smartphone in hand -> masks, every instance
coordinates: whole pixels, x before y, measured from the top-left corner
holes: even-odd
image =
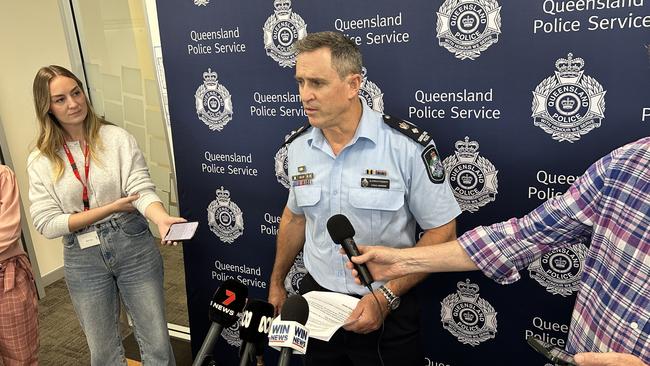
[[[198,222],[194,221],[195,222],[187,222],[175,223],[171,225],[163,241],[184,241],[192,239],[195,233],[198,226]]]
[[[562,349],[551,344],[540,340],[531,336],[527,338],[527,342],[531,347],[551,361],[557,366],[575,366],[577,365],[573,359],[573,355],[570,354]]]

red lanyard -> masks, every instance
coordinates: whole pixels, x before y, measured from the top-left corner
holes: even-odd
[[[87,183],[89,178],[89,148],[87,143],[84,151],[84,163],[85,177],[86,183],[82,180],[73,156],[72,155],[66,143],[64,143],[63,146],[69,162],[75,176],[79,181],[82,185],[83,189],[82,194],[82,198],[84,206],[84,211],[90,210],[89,204]]]

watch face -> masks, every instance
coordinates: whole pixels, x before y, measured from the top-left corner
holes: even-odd
[[[399,306],[401,302],[401,300],[399,297],[395,298],[394,298],[392,302],[391,300],[390,307],[392,310],[396,310]]]

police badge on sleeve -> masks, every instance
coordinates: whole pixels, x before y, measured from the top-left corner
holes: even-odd
[[[203,84],[199,86],[195,93],[196,111],[199,119],[207,125],[212,130],[221,131],[232,118],[233,113],[233,109],[230,92],[225,87],[218,82],[218,77],[217,73],[208,68],[207,72],[203,72]]]
[[[264,41],[264,46],[266,53],[282,67],[293,67],[295,64],[296,53],[293,48],[293,43],[298,40],[303,38],[307,35],[306,25],[302,17],[291,10],[291,0],[274,0],[274,13],[266,21],[263,27]]]
[[[455,146],[456,150],[455,154],[446,158],[443,163],[445,169],[448,173],[449,177],[449,181],[454,193],[455,198],[463,211],[477,212],[480,207],[484,206],[488,203],[495,200],[498,185],[497,174],[498,172],[489,160],[479,155],[478,150],[480,144],[476,141],[470,141],[467,135],[463,141],[456,141]]]
[[[571,295],[578,290],[584,266],[584,262],[588,248],[581,243],[569,247],[556,249],[543,255],[528,266],[529,275],[545,288],[549,293],[566,297]]]
[[[383,94],[379,87],[373,82],[369,80],[366,75],[368,70],[364,67],[362,69],[362,77],[363,77],[359,92],[359,96],[363,99],[370,108],[380,113],[383,113],[384,107]]]
[[[421,155],[422,159],[423,159],[428,176],[431,182],[438,184],[444,182],[445,177],[445,173],[441,158],[439,153],[434,145],[428,145],[423,151]]]
[[[447,0],[439,7],[436,32],[439,40],[439,45],[444,47],[458,58],[474,60],[484,51],[492,45],[498,42],[498,37],[501,31],[500,5],[494,0]]]
[[[543,80],[533,92],[532,109],[532,116],[534,120],[534,125],[541,128],[559,142],[565,141],[574,142],[595,128],[600,127],[604,117],[605,103],[604,97],[606,92],[600,83],[593,78],[584,74],[583,68],[586,62],[581,58],[574,58],[572,53],[569,53],[567,58],[561,58],[557,60],[555,65],[557,70],[554,75]]]
[[[222,187],[216,191],[216,199],[211,202],[207,208],[208,218],[208,223],[211,231],[218,236],[220,240],[226,243],[233,243],[235,239],[242,235],[244,227],[243,222],[243,213],[235,203],[230,200],[230,192]]]
[[[475,346],[491,338],[495,338],[497,330],[496,310],[486,301],[479,297],[479,286],[471,283],[468,278],[465,282],[457,282],[458,291],[447,296],[441,303],[441,320],[444,328],[457,338],[459,342]]]

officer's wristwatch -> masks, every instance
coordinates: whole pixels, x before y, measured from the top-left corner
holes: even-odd
[[[383,285],[378,288],[386,299],[387,299],[388,303],[388,307],[390,311],[392,311],[396,310],[399,306],[401,301],[400,297],[396,296],[389,288]]]

